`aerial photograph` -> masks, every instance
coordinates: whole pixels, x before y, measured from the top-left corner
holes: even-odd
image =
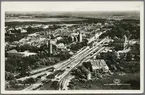
[[[101,8],[105,6],[95,6],[95,3],[89,6],[84,7],[87,3],[73,5],[73,3],[67,6],[63,3],[60,4],[58,3],[54,6],[48,3],[42,4],[37,2],[37,10],[34,2],[29,5],[25,7],[25,3],[19,5],[11,3],[6,5],[10,5],[4,13],[5,15],[4,20],[5,50],[5,65],[4,69],[5,77],[5,87],[4,87],[6,91],[33,91],[37,90],[41,91],[52,90],[116,90],[140,90],[140,70],[140,26],[140,12],[139,8],[132,9],[126,4],[124,8],[117,9],[113,8],[107,9],[108,6],[106,6],[106,10]],[[16,5],[19,8],[15,8]],[[51,7],[53,9],[50,11]]]

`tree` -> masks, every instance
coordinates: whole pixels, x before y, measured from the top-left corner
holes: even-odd
[[[88,70],[92,72],[93,71],[91,62],[83,62],[83,66],[88,69]]]
[[[15,87],[17,83],[16,79],[14,79],[10,81],[9,84],[13,87]]]
[[[24,81],[25,84],[32,84],[36,82],[36,80],[32,77],[29,78]]]
[[[62,51],[56,56],[60,57],[61,60],[63,60],[67,59],[71,56],[68,51]]]
[[[21,60],[23,61],[20,61],[20,72],[22,76],[26,76],[28,73],[28,66],[30,65],[29,61],[27,57],[23,57]]]
[[[82,47],[84,46],[87,46],[88,40],[87,39],[83,39],[82,43],[81,41]]]
[[[15,78],[13,74],[9,72],[5,72],[5,76],[6,80],[14,80]]]
[[[113,52],[107,52],[107,53],[104,57],[105,60],[107,65],[111,68],[109,69],[115,70],[117,63],[116,65],[117,61],[117,57],[115,53]]]

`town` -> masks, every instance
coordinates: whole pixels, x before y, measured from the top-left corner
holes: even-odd
[[[69,90],[92,89],[127,89],[140,89],[140,26],[140,21],[136,19],[113,19],[109,18],[105,19],[87,18],[80,18],[83,20],[62,22],[56,23],[19,23],[11,24],[10,22],[6,22],[5,29],[5,80],[5,89],[8,90]],[[121,79],[123,83],[127,83],[131,85],[125,86],[117,86],[117,88],[113,86],[105,86],[104,84],[109,82],[111,83],[113,78],[117,78]],[[32,19],[32,17],[22,16],[18,16],[21,18],[27,18]]]

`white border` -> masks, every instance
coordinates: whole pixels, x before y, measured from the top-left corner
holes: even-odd
[[[140,9],[140,72],[141,70],[140,75],[141,76],[140,79],[141,84],[140,86],[140,90],[73,90],[69,91],[71,90],[66,91],[50,90],[33,91],[6,91],[5,88],[5,76],[4,78],[5,74],[4,72],[5,70],[5,41],[4,43],[5,37],[4,33],[5,19],[5,10],[3,4],[3,2],[1,2],[1,93],[4,94],[85,94],[83,93],[88,94],[99,94],[99,93],[103,94],[107,94],[111,93],[118,94],[132,93],[136,94],[145,92],[144,91],[144,3],[143,1],[139,1],[137,2],[141,2]],[[95,1],[88,1],[91,2],[97,2]],[[83,2],[85,2],[84,0]],[[114,2],[116,2],[115,0]]]

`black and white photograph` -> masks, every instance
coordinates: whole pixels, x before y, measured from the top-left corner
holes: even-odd
[[[134,93],[143,93],[144,87],[144,39],[144,2],[142,1],[2,1],[1,4],[1,89],[2,93],[11,94],[47,94],[51,93],[55,94],[64,93],[66,94],[71,93]]]

